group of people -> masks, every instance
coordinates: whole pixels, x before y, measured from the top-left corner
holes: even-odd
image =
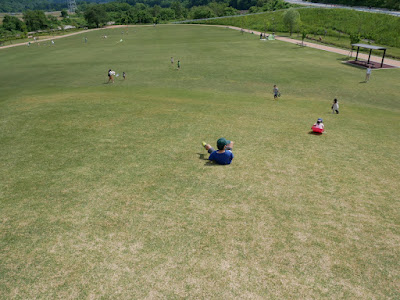
[[[324,125],[323,120],[322,118],[318,118],[317,122],[311,127],[312,131],[316,133],[324,133]],[[332,110],[332,114],[339,114],[339,104],[337,99],[335,98],[332,104],[331,108]]]
[[[180,70],[181,66],[180,60],[178,60],[177,63],[177,70]],[[174,67],[174,59],[175,58],[171,57],[171,61],[170,59],[172,67]]]
[[[202,146],[207,150],[210,155],[208,159],[218,164],[223,165],[230,165],[234,157],[232,150],[233,150],[233,146],[234,142],[222,137],[217,140],[217,151],[209,144],[203,141]],[[324,124],[322,118],[318,118],[317,122],[311,128],[313,132],[320,133],[324,133]],[[335,98],[333,102],[331,107],[332,111],[332,114],[339,114],[339,104],[337,99]],[[275,84],[274,89],[274,99],[275,97],[275,87],[277,92],[278,90]]]
[[[114,83],[114,76],[119,76],[119,74],[115,74],[117,73],[111,69],[109,69],[107,74],[108,78],[109,78],[107,83]],[[123,80],[127,79],[126,78],[126,74],[124,71],[122,74]]]

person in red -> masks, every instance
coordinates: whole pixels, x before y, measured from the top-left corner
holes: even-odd
[[[313,132],[322,133],[324,132],[324,128],[323,119],[319,118],[316,123],[311,127],[313,128],[311,128]]]
[[[202,144],[205,149],[210,153],[209,160],[221,165],[226,165],[231,164],[232,160],[234,156],[232,152],[233,145],[233,141],[226,140],[225,138],[220,138],[217,142],[217,146],[218,150],[216,150],[210,145],[203,141]]]

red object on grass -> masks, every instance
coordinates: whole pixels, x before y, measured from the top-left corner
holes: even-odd
[[[323,133],[324,131],[325,130],[314,125],[311,127],[311,128],[313,132],[319,133]]]

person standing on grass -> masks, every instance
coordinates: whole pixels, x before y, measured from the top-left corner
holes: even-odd
[[[274,100],[275,100],[279,99],[277,98],[280,97],[279,89],[278,89],[277,85],[274,85],[273,90],[274,96]]]
[[[336,114],[339,114],[339,107],[338,100],[335,98],[333,103],[331,107],[332,111],[332,113],[333,115],[336,111]]]
[[[372,65],[367,65],[368,69],[367,67],[365,82],[368,82],[372,71],[371,66]]]
[[[210,153],[209,160],[221,165],[226,165],[231,164],[232,160],[234,156],[232,152],[233,145],[233,141],[226,140],[225,138],[220,138],[217,142],[217,146],[218,150],[216,150],[210,145],[203,141],[202,144],[205,149]]]
[[[173,67],[174,62],[174,58],[172,56],[171,58],[170,62],[171,60],[171,64]]]
[[[177,65],[177,70],[180,70],[181,67],[180,60],[178,60]]]
[[[113,75],[115,75],[115,72],[110,69],[109,69],[108,73],[108,77],[109,77],[108,83],[110,83],[111,80],[111,83],[114,83],[114,79]]]

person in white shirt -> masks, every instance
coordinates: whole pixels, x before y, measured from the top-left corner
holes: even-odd
[[[316,127],[320,129],[324,129],[323,119],[319,118],[315,124],[313,125]]]
[[[110,69],[109,68],[108,75],[109,78],[108,83],[112,82],[110,83],[114,83],[114,81],[115,71],[113,71]]]
[[[366,75],[365,82],[368,82],[372,71],[371,66],[372,65],[368,65],[367,72],[366,70]]]
[[[336,114],[339,114],[339,107],[338,100],[335,98],[331,108],[332,109],[332,113],[333,115],[336,111]]]

